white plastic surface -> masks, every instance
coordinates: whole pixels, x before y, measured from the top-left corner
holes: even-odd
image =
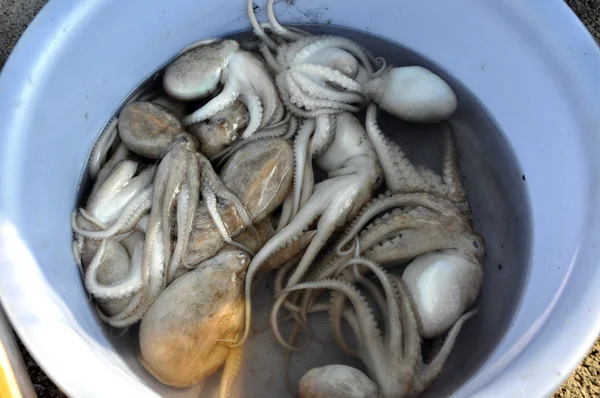
[[[521,305],[505,338],[481,369],[455,392],[456,397],[478,396],[543,397],[553,392],[582,359],[600,331],[600,264],[600,183],[600,51],[582,25],[561,0],[459,0],[453,1],[419,0],[356,2],[349,8],[346,1],[296,0],[295,5],[277,4],[283,22],[324,23],[355,28],[398,42],[442,67],[472,92],[506,135],[525,174],[532,208],[532,237],[531,268]],[[182,48],[200,38],[217,36],[248,28],[244,0],[179,0],[176,5],[168,0],[51,0],[24,34],[0,75],[0,298],[15,329],[45,371],[72,397],[155,396],[156,381],[142,381],[112,348],[91,310],[71,256],[68,218],[74,205],[80,174],[96,134],[129,92]]]

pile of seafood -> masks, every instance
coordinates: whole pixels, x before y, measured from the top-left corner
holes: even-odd
[[[253,289],[259,279],[273,277],[270,325],[274,339],[289,353],[303,348],[296,344],[299,332],[311,337],[311,313],[328,312],[332,338],[343,353],[361,360],[365,371],[337,363],[307,371],[297,386],[301,397],[362,397],[402,397],[419,395],[438,376],[464,323],[475,314],[474,304],[481,288],[485,242],[473,229],[469,201],[461,182],[450,119],[458,104],[451,87],[433,72],[418,66],[391,67],[357,43],[342,36],[317,35],[278,23],[271,0],[267,5],[268,22],[258,23],[251,0],[246,3],[254,37],[243,41],[225,39],[200,41],[184,49],[157,77],[153,86],[137,93],[107,125],[92,150],[87,170],[94,183],[83,206],[72,213],[73,251],[101,319],[114,328],[126,328],[139,322],[139,342],[142,364],[162,383],[177,387],[194,386],[223,367],[219,396],[228,396],[243,360],[242,347],[252,333]],[[442,174],[412,163],[399,145],[388,139],[377,123],[380,110],[411,123],[439,123],[444,146]],[[427,362],[423,355],[423,341],[442,337],[443,343]],[[294,324],[288,337],[279,329],[284,322]],[[341,332],[344,327],[352,332],[354,344]]]

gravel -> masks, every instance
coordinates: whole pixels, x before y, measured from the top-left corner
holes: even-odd
[[[0,0],[0,70],[18,39],[27,26],[46,2],[45,0]],[[582,363],[570,377],[556,393],[553,398],[588,398],[600,396],[600,339]],[[66,397],[52,382],[37,365],[19,341],[24,360],[38,396],[45,398],[59,398]],[[600,0],[565,0],[587,27],[600,45]]]

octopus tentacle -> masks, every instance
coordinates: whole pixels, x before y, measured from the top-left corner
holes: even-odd
[[[333,250],[331,250],[326,254],[322,260],[309,274],[306,279],[308,281],[313,281],[331,278],[338,273],[337,272],[341,265],[352,257],[352,252],[354,252],[354,257],[358,257],[361,252],[361,247],[359,245],[358,239],[355,239],[354,243],[351,249],[347,254],[340,256]],[[304,291],[301,302],[302,311],[306,312],[308,308],[313,305],[313,297],[318,297],[318,291],[312,290]]]
[[[285,343],[279,329],[279,322],[277,318],[282,303],[291,314],[281,322],[285,322],[285,319],[295,319],[297,324],[302,324],[303,328],[309,336],[313,336],[305,322],[306,318],[306,314],[311,313],[313,306],[305,311],[299,316],[296,314],[300,312],[300,308],[296,304],[298,297],[293,297],[289,299],[276,300],[273,306],[272,305],[270,323],[275,339],[284,342],[282,343],[285,347]],[[283,289],[283,279],[291,268],[297,264],[301,257],[301,253],[300,253],[285,263],[277,272],[273,286],[273,293],[276,297]]]
[[[117,130],[118,118],[113,117],[104,128],[92,149],[89,161],[89,166],[88,171],[92,179],[96,178],[106,158],[107,153],[117,137],[118,137]]]
[[[153,194],[153,205],[147,223],[141,263],[141,269],[142,289],[133,295],[130,301],[120,313],[112,316],[106,316],[99,307],[97,309],[100,319],[114,327],[126,327],[140,320],[166,285],[166,270],[165,255],[166,249],[163,244],[161,220],[162,210],[161,208],[165,185],[166,173],[160,166],[157,175],[157,182]],[[164,156],[169,162],[170,157]]]
[[[385,137],[377,124],[377,116],[378,108],[372,102],[367,109],[366,126],[367,133],[380,159],[380,163],[383,169],[387,185],[390,190],[396,192],[405,192],[418,191],[429,192],[452,201],[463,212],[469,212],[469,206],[465,190],[460,180],[457,155],[449,125],[446,123],[442,124],[444,143],[443,176],[441,176],[424,166],[415,167],[408,159],[400,147]]]
[[[281,25],[278,20],[275,14],[274,9],[274,0],[267,0],[267,16],[272,28],[273,32],[282,37],[289,40],[296,40],[305,37],[305,35],[292,31]]]
[[[295,33],[302,35],[302,37],[310,36],[313,34],[308,31],[294,26],[287,26],[286,29]],[[270,22],[262,22],[261,25],[264,29],[266,29],[270,30],[275,37],[276,38],[282,39],[282,44],[280,44],[280,47],[285,44],[289,43],[279,36],[274,32],[272,26]]]
[[[183,262],[184,267],[189,268],[184,254],[186,253],[194,217],[198,204],[200,188],[199,184],[200,172],[198,164],[192,160],[188,166],[186,183],[182,187],[178,195],[177,208],[177,238],[169,264],[167,274],[167,279],[169,283],[176,276],[179,265]]]
[[[240,88],[240,93],[252,96],[257,95],[260,99],[262,110],[259,128],[263,128],[280,121],[284,115],[284,110],[272,77],[267,71],[263,62],[258,57],[251,53],[239,51],[233,54],[233,57],[228,65],[227,76],[231,76],[230,80],[235,79],[236,83]],[[248,133],[243,137],[246,137],[252,133]],[[252,120],[252,110],[251,115]]]
[[[309,111],[302,109],[290,101],[290,93],[286,86],[284,72],[274,77],[281,96],[282,101],[288,111],[294,115],[305,118],[315,118],[321,116],[340,113],[342,111],[335,109],[322,109]]]
[[[418,365],[418,361],[421,356],[421,337],[419,333],[419,320],[415,310],[412,299],[409,294],[401,277],[392,275],[391,279],[396,289],[397,297],[400,307],[404,336],[403,347],[404,351],[402,356],[406,364],[406,366],[410,371],[410,375],[413,376]]]
[[[295,239],[281,248],[268,259],[262,266],[261,273],[262,274],[278,269],[284,264],[302,254],[317,233],[313,230],[308,230],[310,231],[303,232]]]
[[[142,318],[145,313],[156,299],[160,293],[166,286],[166,270],[167,263],[165,263],[165,253],[171,249],[163,246],[162,231],[160,218],[153,227],[152,219],[150,219],[144,247],[145,248],[142,265],[143,275],[145,279],[144,288],[144,301],[143,306],[138,309],[136,317],[134,318],[136,322]],[[152,238],[154,234],[155,240],[149,245],[148,237]]]
[[[90,239],[108,239],[128,232],[135,228],[139,221],[147,212],[151,207],[152,188],[146,188],[137,195],[127,206],[123,211],[116,222],[108,228],[100,231],[90,231],[80,228],[77,223],[76,216],[76,212],[72,213],[71,224],[73,231],[78,235]]]
[[[314,119],[306,119],[301,126],[297,133],[294,145],[294,160],[295,160],[293,192],[294,200],[293,202],[292,217],[296,215],[300,206],[301,197],[302,191],[301,191],[304,179],[305,163],[307,157],[310,138],[315,129],[315,123]]]
[[[337,117],[333,115],[324,115],[316,118],[316,123],[315,132],[311,141],[310,154],[314,157],[322,155],[326,150],[330,148],[334,141],[337,122]]]
[[[387,64],[386,60],[382,57],[375,57],[373,61],[378,67],[379,65],[379,69],[375,71],[371,74],[370,78],[375,78],[380,76],[385,72],[392,68],[392,66],[387,66]]]
[[[241,346],[245,341],[248,335],[250,329],[251,311],[251,287],[254,276],[268,259],[283,246],[297,237],[325,210],[327,203],[322,202],[315,198],[311,205],[311,200],[304,206],[300,210],[297,217],[292,218],[291,222],[277,233],[275,237],[269,240],[251,261],[246,274],[245,293],[245,328],[244,333],[240,341],[232,346]],[[335,184],[331,184],[329,189],[335,189]]]
[[[253,256],[254,254],[249,248],[242,244],[233,240],[223,221],[223,220],[218,211],[217,198],[215,193],[209,184],[205,184],[202,189],[202,194],[207,208],[212,220],[223,239],[228,244],[234,246],[248,253]]]
[[[314,187],[314,175],[312,163],[312,156],[308,155],[305,160],[304,175],[302,182],[302,186],[300,200],[300,207],[304,205],[309,200],[312,195]]]
[[[249,213],[236,194],[228,187],[223,183],[214,170],[210,162],[201,153],[196,153],[204,183],[209,185],[213,192],[218,196],[232,204],[246,226],[251,227],[252,225],[252,221]],[[253,231],[257,240],[260,240],[256,231]]]
[[[283,295],[276,297],[274,302],[270,316],[270,321],[271,327],[275,341],[277,342],[288,351],[299,351],[305,348],[305,345],[298,347],[292,345],[285,341],[281,334],[281,332],[279,328],[279,324],[277,316],[279,310],[286,299],[288,295]],[[292,331],[292,336],[294,333]]]
[[[342,319],[345,306],[346,297],[343,293],[334,291],[330,294],[329,307],[330,305],[329,320],[330,328],[335,342],[339,349],[349,356],[354,357],[358,357],[359,355],[358,350],[351,347],[346,341],[343,335],[342,328]],[[351,321],[350,324],[358,339],[362,338],[361,333],[356,333],[356,330],[360,330],[357,320]],[[339,277],[336,279],[345,283],[350,283],[350,278],[341,278]]]
[[[136,246],[133,254],[131,258],[131,267],[126,278],[108,286],[102,285],[98,282],[98,272],[105,257],[107,241],[103,241],[99,247],[91,262],[85,275],[85,282],[87,291],[97,298],[111,300],[120,299],[129,297],[138,292],[142,289],[142,284],[140,272],[141,268],[141,257],[143,250],[143,242],[139,242]]]
[[[184,206],[181,206],[183,210],[188,210],[184,213],[184,218],[178,220],[178,229],[177,242],[174,251],[178,256],[181,252],[181,258],[186,266],[187,266],[184,254],[186,252],[193,223],[195,213],[198,206],[200,187],[200,167],[195,161],[191,161],[188,166],[187,175],[187,181],[185,185],[186,190],[179,193]]]
[[[278,90],[275,86],[274,81],[271,81],[272,88],[272,92],[270,96],[275,98],[275,107],[272,114],[270,118],[265,119],[264,129],[268,128],[272,126],[278,126],[282,121],[286,120],[289,114],[287,113],[285,108],[278,94]]]
[[[300,262],[288,280],[288,286],[298,283],[307,271],[319,252],[325,245],[328,239],[333,233],[337,227],[339,221],[344,219],[350,209],[346,209],[341,211],[343,203],[337,203],[349,201],[345,195],[340,195],[340,197],[336,197],[330,202],[318,221],[317,228],[317,233],[311,242]],[[308,208],[309,204],[307,203],[302,209]],[[299,218],[301,213],[297,213]]]
[[[148,226],[142,258],[142,281],[143,287],[140,291],[133,295],[131,299],[124,309],[119,313],[113,316],[106,316],[98,306],[97,310],[98,314],[101,319],[111,326],[121,328],[129,326],[141,320],[151,305],[156,299],[165,286],[166,282],[163,240],[161,235],[162,231],[160,217],[160,210],[152,214],[148,222]]]
[[[181,188],[184,184],[184,180],[186,175],[187,160],[190,158],[185,153],[180,156],[177,156],[173,161],[169,163],[170,168],[167,174],[165,189],[165,194],[163,198],[161,209],[162,209],[161,219],[163,242],[163,246],[170,249],[172,236],[171,231],[171,215],[181,193]],[[165,257],[165,263],[169,264],[171,255],[170,250],[166,250]],[[187,195],[187,190],[185,192]]]
[[[288,129],[292,127],[289,127],[291,122],[297,123],[297,120],[290,115],[292,114],[286,113],[284,117],[279,121],[271,124],[267,127],[264,128],[263,131],[271,131],[274,129],[288,126]],[[297,127],[294,127],[294,131],[295,129]]]
[[[356,243],[354,257],[346,261],[336,269],[337,279],[348,282],[353,281],[359,281],[366,285],[369,291],[373,296],[385,320],[385,338],[386,336],[385,348],[389,350],[392,346],[391,342],[398,342],[401,338],[401,329],[399,326],[399,318],[397,305],[394,299],[394,293],[392,285],[389,280],[386,272],[378,265],[367,259],[359,257],[360,249],[357,238]],[[337,344],[342,350],[351,355],[356,356],[356,352],[347,345],[343,337],[341,321],[343,314],[345,296],[339,293],[332,293],[330,299],[330,326]],[[358,269],[358,265],[366,266],[370,270],[376,275],[384,289],[386,297],[384,298],[375,284],[362,276]],[[347,269],[352,265],[352,271]]]
[[[298,106],[307,110],[308,111],[313,111],[323,109],[332,109],[351,112],[358,112],[359,108],[355,106],[341,102],[312,98],[304,92],[296,82],[292,79],[291,74],[286,72],[285,75],[286,83],[288,86],[291,102]]]
[[[81,256],[83,251],[84,240],[82,236],[78,236],[76,240],[75,238],[72,243],[72,251],[81,275],[83,276],[84,275],[83,264]],[[90,295],[89,291],[88,293],[88,297]]]
[[[212,117],[234,103],[236,99],[240,96],[239,88],[236,79],[230,78],[225,84],[222,92],[196,111],[184,118],[183,121],[184,126],[188,126],[199,123]]]
[[[318,41],[316,41],[304,47],[302,50],[298,51],[292,59],[292,64],[302,63],[308,57],[316,52],[324,50],[328,48],[335,48],[344,50],[349,52],[359,59],[369,74],[370,75],[374,74],[371,62],[374,58],[365,48],[353,40],[340,36],[321,36]]]
[[[79,211],[79,215],[84,219],[90,223],[91,225],[99,230],[103,230],[108,228],[107,225],[99,220],[91,214],[84,208],[80,208]],[[73,213],[76,214],[76,211]]]
[[[350,166],[343,167],[339,169],[332,171],[328,172],[328,177],[332,178],[335,177],[339,177],[353,175],[357,173],[359,171],[355,165],[348,165]]]
[[[282,346],[295,351],[304,349],[308,342],[300,347],[294,347],[289,342],[291,339],[286,343],[281,334],[279,327],[279,323],[287,320],[296,319],[296,326],[300,327],[306,332],[308,336],[325,344],[311,332],[307,325],[307,314],[317,312],[317,308],[324,307],[329,308],[327,304],[322,303],[319,307],[319,304],[315,304],[300,313],[300,307],[295,304],[297,298],[287,299],[287,295],[280,299],[276,299],[272,307],[270,319],[270,324],[274,337]],[[301,257],[300,253],[278,270],[274,283],[274,296],[278,296],[283,289],[283,280],[285,276],[292,267],[296,265]],[[277,317],[282,304],[292,314],[280,322]]]
[[[292,267],[296,266],[302,256],[301,253],[299,253],[288,261],[277,271],[273,286],[273,295],[278,296],[283,289],[283,281],[285,277],[288,273]],[[279,304],[283,304],[290,313],[297,313],[301,310],[296,304],[295,296],[289,300],[283,301]],[[278,313],[280,305],[273,305],[272,310],[274,313]],[[277,324],[273,324],[273,330],[277,329]]]
[[[361,336],[361,331],[357,315],[351,309],[345,308],[342,312],[342,317],[348,324],[352,330],[355,336]],[[351,350],[349,355],[356,358],[359,354],[355,351]]]
[[[458,157],[450,124],[446,122],[442,124],[444,146],[443,169],[442,174],[443,182],[449,187],[448,198],[454,202],[460,204],[465,203],[468,207],[468,201],[466,192],[461,182],[460,173],[458,166]]]
[[[334,83],[340,86],[344,89],[361,94],[363,94],[364,90],[361,84],[343,74],[344,73],[326,66],[315,64],[300,64],[298,65],[294,65],[290,67],[290,71],[295,71],[322,79],[329,82]]]
[[[351,225],[347,228],[343,238],[339,242],[335,249],[339,255],[343,255],[347,253],[343,248],[352,241],[369,220],[381,213],[394,207],[407,206],[422,206],[441,213],[454,211],[451,203],[430,194],[420,193],[410,193],[408,194],[382,195],[363,208],[361,212],[354,220]]]
[[[421,177],[423,184],[421,189],[436,193],[443,197],[447,197],[448,190],[443,181],[441,176],[434,172],[434,171],[423,165],[418,165],[416,169]]]
[[[229,353],[225,362],[221,378],[219,390],[219,398],[230,398],[234,381],[241,367],[243,355],[243,350],[238,348],[230,349]]]
[[[180,193],[177,198],[176,214],[177,228],[178,229],[177,236],[175,243],[175,247],[170,258],[167,273],[167,282],[169,283],[173,281],[183,260],[185,267],[189,269],[187,262],[187,259],[183,259],[185,253],[182,246],[186,245],[189,240],[189,235],[185,233],[185,229],[183,227],[186,222],[186,218],[190,207],[188,202],[189,196],[187,185],[184,184],[181,188]]]
[[[259,43],[258,48],[265,61],[272,71],[277,73],[281,71],[281,68],[276,59],[267,46],[263,43]]]
[[[239,98],[246,106],[249,112],[250,120],[244,132],[241,136],[243,138],[247,138],[254,134],[264,122],[263,115],[263,108],[262,103],[260,99],[257,95],[250,95],[242,94]]]
[[[294,56],[305,47],[321,39],[323,36],[311,36],[309,35],[305,37],[297,40],[288,44],[280,45],[277,51],[277,61],[283,68],[288,67],[292,65]]]
[[[402,331],[400,319],[400,313],[393,288],[387,273],[377,264],[367,259],[358,257],[350,260],[340,267],[339,272],[351,265],[361,265],[366,267],[376,276],[383,288],[387,304],[387,310],[384,317],[385,325],[385,337],[384,348],[393,356],[397,357],[401,354],[403,347],[401,343],[402,339]]]
[[[364,97],[360,94],[353,92],[346,92],[337,90],[320,84],[300,73],[292,70],[288,73],[298,86],[310,96],[319,99],[324,99],[346,103],[360,103],[364,102]]]
[[[265,32],[262,27],[259,23],[256,17],[253,6],[253,0],[247,0],[246,5],[247,14],[249,18],[251,25],[253,29],[253,33],[264,43],[272,50],[276,50],[278,46],[276,42],[273,41]]]
[[[90,193],[89,197],[94,197],[103,184],[107,179],[114,169],[117,164],[124,160],[128,157],[130,152],[123,142],[120,142],[117,146],[114,152],[111,157],[102,167],[97,174],[95,183]]]
[[[352,273],[354,282],[364,286],[366,290],[371,296],[374,300],[378,308],[383,315],[386,311],[386,300],[376,284],[372,281],[364,276],[359,272],[357,264],[354,264],[352,268]],[[385,329],[385,333],[387,333],[387,329]]]
[[[86,207],[88,213],[103,224],[111,224],[115,222],[126,207],[138,194],[152,183],[155,174],[156,168],[152,167],[145,169],[136,176],[134,175],[139,166],[136,162],[126,160],[117,165],[114,172],[109,177],[105,183],[97,190],[96,195],[89,198]]]
[[[286,288],[282,291],[281,295],[299,290],[312,289],[327,289],[336,291],[342,293],[349,299],[353,306],[356,313],[359,326],[360,334],[357,338],[361,341],[369,345],[372,349],[368,350],[376,357],[376,353],[383,354],[383,348],[381,345],[381,335],[374,316],[373,312],[368,303],[359,291],[353,286],[345,282],[338,280],[326,279],[321,281],[300,283]]]
[[[209,184],[204,184],[202,188],[202,195],[210,216],[217,229],[221,235],[222,239],[227,242],[231,240],[231,236],[224,223],[223,220],[218,211],[217,200],[215,192],[212,189]]]
[[[414,386],[416,393],[420,393],[426,389],[440,373],[443,366],[450,354],[459,333],[464,323],[477,314],[477,309],[476,309],[461,316],[449,331],[441,348],[432,361],[428,364],[421,363],[417,371],[414,383]]]
[[[366,121],[365,123],[366,131],[379,159],[384,173],[386,184],[391,191],[399,192],[417,188],[424,185],[423,179],[413,164],[408,159],[400,147],[388,139],[382,132],[377,123],[377,117],[378,107],[372,102],[367,109]]]
[[[342,194],[342,198],[334,198],[327,206],[319,220],[315,236],[314,236],[296,268],[286,283],[288,287],[298,283],[307,271],[320,250],[324,247],[328,239],[333,233],[336,228],[340,218],[344,219],[345,215],[338,210],[342,207],[335,203],[340,200],[345,201],[348,199]],[[305,208],[311,208],[308,204],[302,208],[297,218],[303,219],[302,214]]]
[[[280,217],[276,229],[276,234],[280,231],[286,226],[287,226],[292,218],[294,194],[293,190],[290,190],[286,196],[282,204],[282,208]]]
[[[131,299],[120,313],[110,316],[105,315],[99,305],[96,305],[96,311],[100,319],[111,326],[118,328],[125,328],[137,322],[136,313],[142,304],[144,293],[143,289],[133,295]]]
[[[329,323],[338,347],[346,353],[350,355],[357,356],[357,354],[345,341],[342,334],[342,318],[346,297],[339,293],[332,293],[330,299],[330,314]],[[389,343],[390,340],[390,320],[388,312],[389,302],[384,297],[376,298],[380,295],[378,287],[374,287],[375,295],[375,300],[381,310],[386,322],[385,331]],[[361,279],[365,279],[358,270],[352,273],[347,271],[338,275],[337,279],[348,282],[357,279],[354,273],[359,275]],[[352,259],[349,259],[339,267],[353,265],[356,269],[358,264],[352,264]],[[393,337],[397,338],[401,335],[401,329],[399,333],[395,333]],[[386,347],[390,346],[386,342]]]

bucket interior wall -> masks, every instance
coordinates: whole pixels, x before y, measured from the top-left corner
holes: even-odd
[[[435,72],[451,85],[457,96],[459,106],[451,121],[459,156],[459,166],[472,208],[474,228],[483,236],[486,243],[483,287],[477,304],[478,314],[466,323],[459,335],[453,351],[440,376],[423,395],[428,397],[447,396],[462,385],[477,371],[498,345],[510,325],[519,304],[528,274],[531,241],[530,230],[530,208],[524,176],[505,137],[483,107],[460,82],[450,76],[440,67],[399,45],[364,32],[330,26],[303,25],[302,27],[315,33],[344,35],[361,43],[375,55],[384,57],[389,66],[420,65]],[[273,340],[265,327],[263,332],[255,335],[245,347],[244,361],[236,386],[237,396],[277,397],[289,395],[284,382],[284,352]],[[405,123],[381,111],[378,121],[384,132],[404,149],[413,163],[425,165],[440,173],[442,157],[441,126]],[[165,396],[182,397],[209,396],[215,395],[220,375],[220,371],[201,385],[188,389],[169,388],[157,382],[138,362],[137,325],[123,334],[103,326],[106,337],[134,371],[153,388]],[[305,350],[293,356],[290,365],[290,380],[293,385],[309,369],[331,363],[346,363],[364,370],[360,362],[346,357],[337,349],[331,339],[327,316],[315,315],[310,321],[320,337],[331,344],[322,345],[314,342]],[[267,324],[271,303],[269,281],[265,281],[253,296],[254,326]],[[84,171],[80,186],[80,203],[90,185]],[[237,39],[249,36],[247,31],[230,36]]]

